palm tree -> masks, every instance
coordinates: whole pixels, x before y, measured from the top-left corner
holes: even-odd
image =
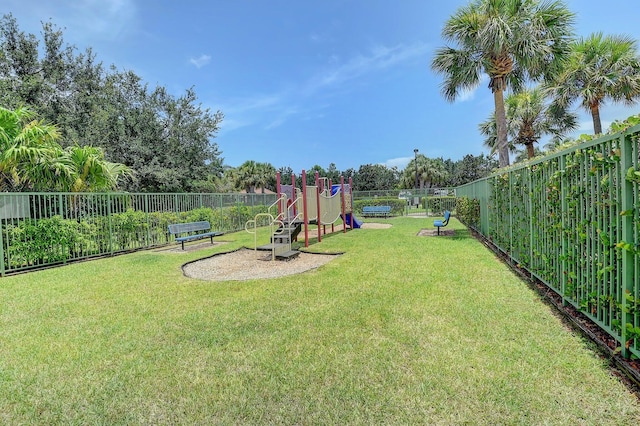
[[[252,160],[248,160],[243,163],[237,170],[237,172],[235,176],[236,180],[236,187],[245,189],[247,193],[255,193],[255,187],[259,184],[260,176],[260,172],[259,168],[258,163]]]
[[[497,142],[500,167],[508,166],[509,162],[506,119],[503,93],[508,88],[519,92],[527,78],[535,80],[548,77],[559,69],[559,62],[568,53],[574,17],[562,1],[540,2],[536,0],[474,0],[469,5],[461,7],[445,24],[442,34],[445,39],[456,44],[457,48],[448,46],[438,49],[432,63],[432,69],[446,77],[442,85],[442,93],[447,100],[454,101],[461,92],[475,89],[480,83],[482,73],[489,76],[489,86],[494,96]]]
[[[446,180],[447,172],[444,163],[441,159],[431,159],[424,156],[419,156],[418,165],[418,172],[419,184],[421,189],[430,188],[434,185],[437,185]]]
[[[543,152],[540,148],[536,147],[534,149],[533,155],[532,157],[531,154],[527,148],[525,148],[521,150],[516,150],[514,159],[514,163],[519,163],[523,161],[527,160],[534,157],[533,156],[536,156],[541,155],[544,153]]]
[[[554,137],[542,147],[545,152],[551,152],[555,151],[564,146],[575,142],[575,140],[571,138],[567,137]]]
[[[21,107],[15,110],[11,110],[0,107],[0,190],[20,190],[29,186],[30,182],[46,180],[47,170],[58,168],[58,174],[67,174],[64,165],[54,160],[59,146],[56,141],[60,138],[60,133],[57,127],[34,119],[35,115],[32,111],[25,107]]]
[[[14,112],[0,107],[0,190],[11,190],[15,191],[28,190],[50,191],[54,190],[78,192],[115,189],[120,178],[131,174],[131,170],[124,165],[105,161],[103,151],[98,148],[77,146],[64,149],[58,144],[60,133],[55,125],[48,124],[34,119],[34,115],[28,108],[18,108]]]
[[[507,128],[508,136],[510,135],[509,146],[512,153],[516,145],[524,145],[528,158],[533,158],[536,154],[533,146],[544,135],[551,135],[558,140],[567,132],[573,130],[577,127],[577,116],[556,104],[549,104],[546,100],[546,91],[538,87],[509,95],[505,100]],[[480,132],[486,136],[485,145],[495,149],[495,130],[496,126],[494,114],[490,119],[480,124]]]
[[[417,157],[411,160],[404,170],[402,177],[402,186],[405,188],[413,188],[416,180],[416,169],[418,174],[419,189],[429,188],[433,185],[439,184],[445,181],[447,177],[447,172],[444,163],[441,159],[431,159],[422,154],[418,154]],[[417,168],[416,165],[416,160],[417,158]]]
[[[257,186],[261,188],[261,193],[263,194],[265,193],[265,189],[270,183],[275,181],[276,171],[275,167],[271,163],[265,162],[267,163],[256,163],[257,169],[257,178],[256,182]]]
[[[573,43],[570,55],[566,61],[562,70],[553,81],[551,86],[558,103],[563,106],[568,106],[575,100],[579,100],[582,107],[591,114],[595,134],[603,133],[600,115],[600,108],[608,100],[615,102],[621,102],[629,105],[633,104],[640,95],[640,61],[636,48],[637,42],[629,37],[612,35],[605,36],[601,33],[594,33]]]
[[[478,127],[480,132],[485,138],[484,145],[490,149],[490,156],[494,155],[497,149],[498,144],[497,141],[497,128],[496,123],[495,112],[492,112],[488,119],[480,123]],[[517,147],[514,145],[512,140],[508,138],[508,149],[509,153],[513,153],[517,152]],[[507,119],[507,133],[509,136],[509,122]]]
[[[68,180],[60,182],[61,190],[72,192],[99,191],[112,190],[116,188],[120,178],[126,177],[131,175],[131,169],[122,164],[109,162],[105,160],[104,153],[101,148],[88,146],[76,146],[69,147],[62,153],[61,157],[72,166],[72,172]]]

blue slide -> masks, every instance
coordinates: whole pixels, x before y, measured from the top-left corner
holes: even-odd
[[[363,221],[358,220],[354,215],[353,217],[353,227],[354,229],[359,228],[361,228]],[[352,217],[351,213],[346,213],[345,218],[343,218],[343,221],[350,226],[351,224],[351,217]]]

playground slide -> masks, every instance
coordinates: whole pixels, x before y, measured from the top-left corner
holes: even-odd
[[[353,217],[353,225],[354,229],[359,228],[361,228],[363,221],[359,220],[354,216]],[[350,225],[351,223],[351,217],[352,217],[351,213],[346,213],[345,218],[343,218],[343,221],[348,224]]]

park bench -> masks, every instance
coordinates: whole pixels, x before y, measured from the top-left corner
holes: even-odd
[[[386,217],[390,214],[391,210],[391,206],[365,206],[362,210],[362,215],[366,217]]]
[[[182,249],[183,251],[185,242],[207,238],[211,238],[211,242],[213,245],[213,237],[222,235],[222,232],[215,231],[211,232],[199,232],[202,231],[208,231],[211,227],[209,221],[200,221],[196,222],[173,224],[168,225],[168,229],[170,233],[176,235],[175,241],[182,243]],[[190,234],[183,236],[176,236],[181,234]]]
[[[436,220],[434,221],[434,225],[437,229],[437,235],[440,235],[440,228],[443,227],[447,226],[448,223],[450,218],[450,211],[446,210],[444,216],[444,221],[440,220]]]

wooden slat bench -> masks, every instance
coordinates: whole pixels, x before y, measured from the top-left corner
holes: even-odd
[[[370,216],[377,217],[388,217],[391,211],[391,206],[364,206],[362,209],[362,215],[372,217]]]
[[[173,224],[168,225],[168,229],[170,233],[176,235],[175,241],[182,243],[182,250],[184,250],[184,242],[207,238],[211,238],[211,242],[213,245],[213,237],[224,234],[222,232],[214,231],[198,233],[200,231],[208,231],[211,227],[209,221],[199,221],[201,222],[196,222]],[[183,236],[177,236],[181,234],[190,234]]]

